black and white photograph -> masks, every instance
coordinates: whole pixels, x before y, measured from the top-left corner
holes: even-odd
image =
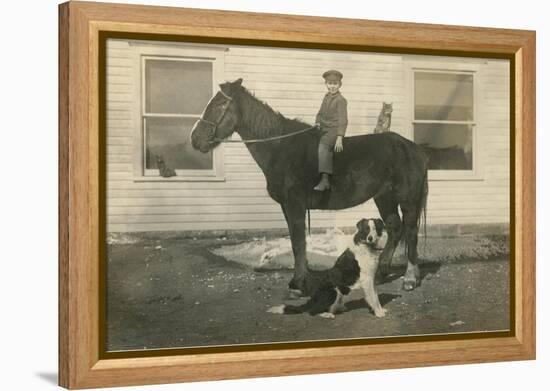
[[[540,389],[550,369],[549,308],[549,239],[549,155],[550,26],[543,2],[496,3],[465,0],[453,4],[434,0],[378,2],[339,1],[161,0],[41,1],[4,2],[2,85],[3,108],[2,283],[4,373],[0,382],[4,390],[111,389],[213,391],[392,389],[447,391]],[[428,180],[415,195],[424,173]]]
[[[119,351],[441,335],[504,332],[511,331],[510,282],[510,61],[499,59],[198,43],[110,38],[106,40],[106,340],[107,351]]]

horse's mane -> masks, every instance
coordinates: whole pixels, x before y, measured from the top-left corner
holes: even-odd
[[[241,106],[241,112],[243,124],[258,138],[262,138],[284,134],[303,129],[309,127],[310,125],[298,119],[291,119],[287,118],[283,115],[258,98],[251,92],[244,87],[240,86],[236,95]]]

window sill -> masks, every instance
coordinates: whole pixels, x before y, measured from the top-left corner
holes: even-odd
[[[446,170],[428,170],[428,182],[437,181],[483,181],[485,178],[479,173],[474,172],[470,171]]]
[[[164,182],[168,183],[179,182],[224,182],[226,181],[225,177],[219,177],[211,176],[213,177],[203,176],[205,177],[197,176],[184,176],[162,177],[152,177],[140,176],[138,177],[134,177],[133,180],[135,182]]]

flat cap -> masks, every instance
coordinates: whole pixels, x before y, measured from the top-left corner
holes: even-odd
[[[332,69],[333,70],[329,70],[323,73],[322,77],[327,81],[341,81],[342,77],[343,79],[343,74],[340,72],[336,70]]]

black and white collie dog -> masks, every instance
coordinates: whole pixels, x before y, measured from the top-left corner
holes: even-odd
[[[282,305],[271,307],[268,312],[280,314],[297,314],[306,312],[312,315],[318,315],[328,318],[334,318],[335,314],[344,310],[344,297],[349,294],[352,289],[362,288],[367,302],[377,317],[384,317],[387,310],[382,308],[375,288],[374,281],[379,262],[379,256],[386,244],[387,234],[383,221],[379,219],[361,219],[356,225],[357,229],[346,249],[338,258],[334,266],[330,269],[317,273],[318,285],[310,299],[304,305]]]

